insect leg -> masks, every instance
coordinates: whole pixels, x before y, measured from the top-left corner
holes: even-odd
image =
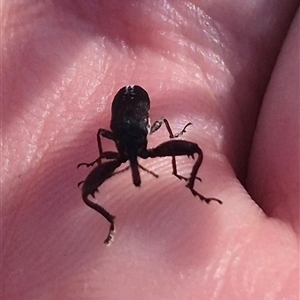
[[[77,165],[77,168],[81,167],[83,165],[87,167],[93,166],[95,163],[100,164],[101,164],[101,158],[105,158],[110,159],[110,157],[108,157],[104,154],[106,153],[110,153],[109,151],[107,152],[103,152],[101,140],[101,136],[111,140],[114,140],[112,132],[108,130],[100,128],[97,133],[97,142],[99,154],[99,157],[90,163],[81,163]],[[112,157],[115,158],[116,158],[116,156]]]
[[[173,134],[171,127],[167,119],[166,118],[162,118],[154,122],[152,126],[151,125],[150,134],[151,134],[157,131],[162,125],[164,123],[169,134],[169,138],[176,138],[182,135],[186,132],[186,128],[192,124],[191,122],[187,123],[184,127],[179,133]]]
[[[97,141],[99,153],[99,157],[96,161],[99,163],[97,164],[101,164],[101,159],[103,156],[103,152],[101,140],[101,136],[102,136],[108,139],[113,140],[114,140],[113,133],[111,131],[104,129],[100,128],[97,133]]]
[[[197,159],[192,169],[190,176],[187,180],[186,187],[191,191],[194,196],[198,196],[199,198],[207,203],[211,201],[216,201],[221,204],[223,204],[221,200],[214,198],[208,198],[197,192],[194,188],[194,183],[197,178],[196,176],[199,169],[202,163],[203,159],[203,152],[196,143],[180,140],[175,140],[171,141],[168,141],[159,145],[155,148],[149,149],[140,157],[145,158],[151,157],[152,158],[156,157],[177,156],[182,156],[184,155],[191,156],[193,159],[195,154],[199,154],[198,155]],[[178,178],[182,179],[182,177],[177,174],[173,174]]]
[[[116,218],[108,212],[100,205],[88,199],[89,194],[94,198],[95,192],[97,192],[99,187],[102,183],[115,174],[114,170],[120,166],[122,162],[118,160],[113,160],[99,165],[90,172],[83,184],[82,189],[82,198],[86,205],[95,210],[103,216],[110,224],[109,232],[104,242],[104,243],[108,244],[112,241],[115,230],[114,220]]]
[[[169,134],[169,138],[174,139],[172,138],[177,138],[182,135],[186,132],[186,128],[192,124],[191,122],[187,123],[184,127],[179,133],[173,134],[171,127],[167,119],[165,118],[161,118],[153,123],[152,127],[151,125],[150,134],[151,134],[158,130],[162,125],[164,123]],[[177,169],[176,159],[175,156],[172,156],[172,161],[171,161],[174,175],[181,180],[183,179],[183,180],[187,181],[187,178],[178,174]],[[201,178],[197,177],[196,178],[201,181]]]
[[[105,244],[109,244],[112,242],[115,230],[115,227],[114,222],[115,216],[112,215],[103,208],[103,207],[96,203],[90,200],[86,197],[83,197],[83,199],[86,205],[95,210],[99,213],[110,223],[109,232],[105,240],[104,241]]]

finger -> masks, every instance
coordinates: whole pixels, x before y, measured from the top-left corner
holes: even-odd
[[[292,225],[295,231],[299,234],[299,157],[300,153],[299,144],[299,42],[300,35],[299,30],[299,12],[293,23],[278,60],[263,103],[251,153],[251,159],[249,164],[248,185],[251,194],[268,215],[283,220]]]

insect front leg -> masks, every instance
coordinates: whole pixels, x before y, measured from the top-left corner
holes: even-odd
[[[161,118],[153,123],[152,127],[151,125],[150,134],[151,134],[157,131],[164,123],[169,134],[169,138],[174,139],[172,138],[177,138],[182,135],[186,132],[186,128],[192,124],[191,122],[187,123],[184,127],[179,133],[173,134],[173,132],[169,123],[167,119],[163,118]],[[183,176],[178,174],[177,169],[176,159],[175,156],[172,156],[172,161],[171,161],[174,175],[181,180],[183,179],[183,180],[187,181],[187,178]],[[196,178],[201,181],[201,179],[197,177]]]
[[[90,172],[86,179],[83,183],[82,190],[82,198],[86,205],[95,210],[99,213],[110,223],[109,232],[103,243],[109,244],[112,242],[115,229],[114,221],[115,217],[98,204],[88,199],[89,194],[95,199],[95,192],[97,192],[102,183],[114,175],[119,172],[114,173],[115,169],[119,167],[122,162],[118,160],[113,160],[99,165]]]
[[[84,165],[84,166],[89,167],[93,166],[96,162],[98,165],[101,164],[101,159],[104,158],[110,159],[108,154],[108,158],[105,154],[106,153],[110,153],[109,151],[107,152],[103,152],[103,150],[101,140],[101,136],[111,140],[114,140],[113,134],[111,131],[104,129],[100,128],[97,133],[97,142],[99,154],[99,156],[97,159],[90,163],[81,163],[77,165],[77,169],[78,168]],[[113,157],[116,158],[116,157],[117,156]]]
[[[203,159],[203,152],[196,143],[180,140],[174,140],[163,143],[159,145],[155,148],[149,149],[143,154],[142,158],[146,158],[150,157],[152,158],[156,157],[177,156],[181,156],[185,155],[190,156],[193,158],[196,153],[198,155],[197,159],[193,167],[189,178],[186,179],[187,181],[186,187],[190,189],[190,190],[194,196],[198,196],[199,198],[207,203],[211,201],[216,201],[220,204],[222,204],[222,201],[216,198],[208,198],[197,192],[194,188],[195,180],[197,179],[196,175],[202,163]],[[174,165],[173,168],[173,174],[177,177],[181,179],[185,177],[174,173]]]

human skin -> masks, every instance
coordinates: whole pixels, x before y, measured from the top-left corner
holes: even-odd
[[[182,1],[45,1],[41,3],[27,1],[7,1],[2,8],[2,150],[2,247],[2,299],[219,299],[298,299],[299,293],[299,54],[299,24],[298,1],[197,1],[190,3]],[[158,180],[143,171],[141,188],[133,187],[129,170],[103,183],[95,199],[116,217],[117,230],[114,242],[109,246],[102,244],[110,225],[98,214],[83,204],[77,182],[84,179],[90,170],[85,168],[76,169],[77,163],[93,161],[97,156],[96,133],[99,127],[109,129],[111,100],[120,87],[128,84],[139,84],[147,90],[151,99],[151,121],[165,116],[176,133],[188,122],[193,123],[182,138],[198,143],[204,153],[204,161],[198,173],[203,182],[197,182],[195,188],[206,196],[222,199],[223,204],[202,202],[185,188],[184,183],[173,176],[169,158],[140,161],[143,166],[159,174]],[[149,148],[169,139],[167,130],[163,128],[149,137]],[[194,162],[191,158],[178,159],[178,169],[181,175],[188,175]],[[105,149],[113,149],[113,143],[104,142]]]

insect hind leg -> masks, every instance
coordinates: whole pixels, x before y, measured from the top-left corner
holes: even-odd
[[[151,127],[150,131],[150,135],[151,134],[155,132],[159,129],[161,128],[162,124],[165,124],[167,130],[169,134],[169,138],[177,138],[184,134],[186,132],[186,128],[193,124],[190,122],[188,122],[180,132],[173,134],[173,132],[169,123],[167,119],[166,118],[162,118],[160,119],[155,121]]]

